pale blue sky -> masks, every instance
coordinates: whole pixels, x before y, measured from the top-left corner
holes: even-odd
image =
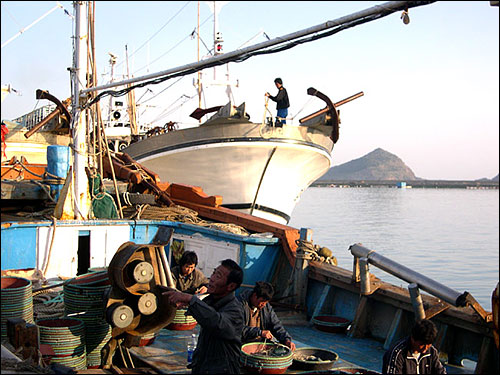
[[[243,62],[228,64],[231,77],[239,80],[240,87],[234,90],[236,105],[244,101],[253,121],[261,122],[264,112],[264,92],[275,92],[274,77],[281,77],[290,95],[290,115],[299,118],[324,106],[322,102],[307,96],[306,89],[311,86],[323,92],[335,102],[363,90],[364,96],[340,108],[341,120],[340,138],[334,149],[334,166],[362,156],[378,147],[397,155],[420,177],[430,179],[474,179],[495,177],[499,171],[499,8],[490,6],[489,1],[461,2],[441,2],[410,9],[410,24],[404,25],[400,18],[400,12],[276,54],[253,57]],[[128,47],[131,73],[138,76],[162,70],[197,61],[197,41],[188,37],[196,27],[198,2],[127,2],[96,1],[97,62],[100,84],[109,79],[108,51],[119,56],[114,77],[123,75],[126,44]],[[59,8],[2,48],[1,81],[22,92],[21,96],[11,94],[2,104],[2,119],[12,119],[47,103],[35,100],[35,89],[47,89],[61,100],[70,96],[68,68],[72,61],[72,20]],[[224,52],[233,51],[263,30],[271,39],[369,8],[384,2],[238,2],[226,2],[219,14],[219,27],[224,39]],[[196,121],[187,117],[199,104],[191,75],[174,84],[175,79],[149,87],[157,97],[146,102],[147,94],[138,102],[142,120],[161,125],[170,120],[180,122],[182,127],[195,125]],[[1,44],[57,5],[52,1],[27,2],[1,1]],[[212,45],[213,23],[207,2],[200,2],[201,37],[207,45]],[[62,1],[63,7],[73,14],[72,2]],[[261,34],[249,44],[266,41]],[[207,101],[207,106],[225,103]],[[270,102],[270,109],[275,113],[275,104]],[[207,53],[202,44],[202,55]]]

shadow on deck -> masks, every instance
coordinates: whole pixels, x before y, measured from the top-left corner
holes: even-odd
[[[306,320],[304,315],[282,311],[276,311],[298,348],[307,347],[313,347],[331,350],[338,354],[339,358],[333,366],[333,370],[345,368],[362,368],[380,373],[382,366],[382,358],[385,351],[382,342],[367,338],[351,338],[344,334],[328,333],[316,329]],[[184,331],[172,331],[165,329],[161,329],[152,345],[144,347],[135,347],[130,350],[131,354],[143,361],[160,373],[179,374],[191,374],[190,370],[186,368],[187,362],[187,345],[192,333],[199,333],[199,326],[195,326],[194,330]],[[448,374],[472,373],[475,368],[446,366]],[[306,371],[286,370],[288,374],[303,373]]]

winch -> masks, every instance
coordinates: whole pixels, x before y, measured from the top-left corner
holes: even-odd
[[[137,345],[142,336],[156,332],[169,324],[174,320],[176,308],[168,303],[162,295],[161,286],[175,288],[164,248],[170,242],[173,232],[171,228],[160,226],[152,244],[137,244],[133,242],[126,242],[121,245],[113,257],[108,267],[108,274],[111,286],[106,306],[106,320],[112,327],[112,339],[104,346],[102,363],[106,369],[112,365],[112,357],[117,347],[122,343],[126,348]]]

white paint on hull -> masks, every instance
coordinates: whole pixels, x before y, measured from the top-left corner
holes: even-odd
[[[303,191],[330,168],[332,161],[330,154],[324,150],[311,146],[300,144],[277,142],[255,142],[220,143],[182,148],[150,156],[136,161],[159,174],[161,181],[165,181],[200,186],[207,195],[219,195],[223,197],[223,204],[252,204],[257,194],[256,204],[276,210],[290,216]],[[270,213],[254,210],[253,215],[282,223],[288,222],[283,217]],[[243,212],[251,213],[246,208]],[[276,151],[270,156],[275,147]],[[266,165],[271,156],[270,163]]]

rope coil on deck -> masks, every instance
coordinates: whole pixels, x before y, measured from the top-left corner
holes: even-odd
[[[332,252],[327,248],[312,243],[314,242],[301,239],[296,240],[297,248],[297,257],[303,257],[304,259],[322,262],[326,263],[337,266],[337,261],[336,257],[332,255]]]

